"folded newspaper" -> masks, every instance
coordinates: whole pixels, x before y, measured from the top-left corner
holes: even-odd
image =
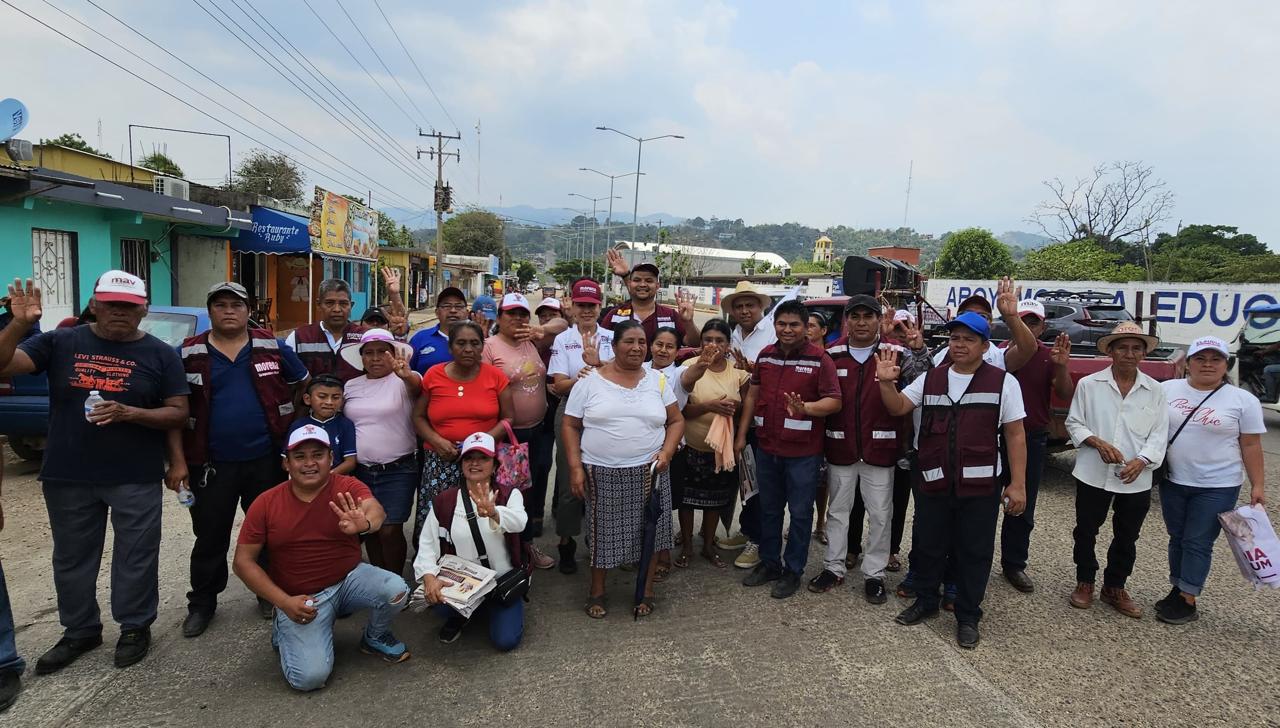
[[[483,603],[486,596],[496,587],[496,572],[475,563],[467,561],[455,555],[445,555],[439,561],[440,570],[436,577],[451,583],[441,591],[446,603],[465,618],[469,618]],[[425,611],[428,606],[426,602],[423,586],[419,584],[411,597],[409,610],[413,612]]]

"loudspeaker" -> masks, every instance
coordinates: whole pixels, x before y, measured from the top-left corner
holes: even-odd
[[[848,296],[863,294],[868,295],[876,295],[876,274],[879,273],[881,290],[913,290],[917,284],[919,273],[914,267],[905,262],[872,256],[847,256],[843,268],[843,293]]]

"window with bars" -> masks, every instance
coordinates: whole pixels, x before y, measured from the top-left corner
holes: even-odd
[[[147,283],[148,296],[150,294],[150,241],[143,239],[135,239],[123,238],[121,242],[121,269],[138,277]]]

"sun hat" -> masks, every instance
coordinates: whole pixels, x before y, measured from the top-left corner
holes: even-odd
[[[1186,355],[1189,358],[1202,351],[1209,350],[1217,351],[1226,357],[1230,358],[1230,354],[1227,343],[1218,337],[1210,336],[1206,336],[1196,339],[1190,346]]]
[[[721,301],[722,310],[728,315],[732,313],[732,307],[734,303],[739,297],[748,296],[753,296],[760,300],[762,307],[767,311],[772,305],[772,299],[767,295],[761,292],[749,281],[744,280],[738,282],[733,292],[723,297]]]
[[[522,294],[518,292],[512,292],[504,295],[499,306],[499,311],[504,311],[516,309],[522,309],[531,314],[534,313],[527,298]]]
[[[574,303],[588,303],[603,304],[603,295],[600,287],[594,280],[584,279],[574,283],[572,287],[571,301]]]
[[[985,340],[990,340],[990,328],[988,322],[980,315],[972,311],[968,311],[957,316],[944,324],[944,328],[949,331],[958,327],[964,327],[971,330]]]
[[[95,286],[93,297],[100,302],[116,302],[145,305],[148,301],[145,281],[136,276],[121,270],[110,270],[101,275]]]
[[[388,330],[381,328],[374,328],[363,332],[359,342],[345,345],[340,349],[340,356],[349,364],[360,371],[364,370],[361,354],[361,350],[367,343],[384,342],[392,346],[393,352],[399,356],[406,357],[412,356],[414,350],[409,344],[398,341]]]
[[[462,446],[460,455],[465,456],[469,451],[477,450],[491,457],[495,456],[496,450],[494,438],[486,432],[476,432],[466,438]]]
[[[1136,338],[1143,341],[1148,353],[1159,345],[1159,338],[1145,333],[1138,324],[1132,321],[1122,321],[1113,329],[1112,333],[1102,337],[1096,342],[1097,349],[1102,353],[1108,353],[1111,344],[1120,339],[1127,338]]]
[[[1033,299],[1025,299],[1018,302],[1017,315],[1021,318],[1030,315],[1034,315],[1043,321],[1046,319],[1046,312],[1044,306],[1040,301]]]
[[[313,424],[305,424],[292,432],[289,437],[287,444],[287,449],[292,450],[306,442],[313,441],[322,443],[325,447],[330,447],[331,443],[330,438],[326,430]]]

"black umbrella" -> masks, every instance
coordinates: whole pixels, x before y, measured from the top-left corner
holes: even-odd
[[[643,521],[642,547],[637,570],[636,584],[633,602],[633,619],[639,619],[639,608],[645,595],[650,564],[653,558],[655,549],[657,524],[662,512],[659,495],[657,491],[657,461],[649,466],[648,476],[646,480],[646,491]]]

